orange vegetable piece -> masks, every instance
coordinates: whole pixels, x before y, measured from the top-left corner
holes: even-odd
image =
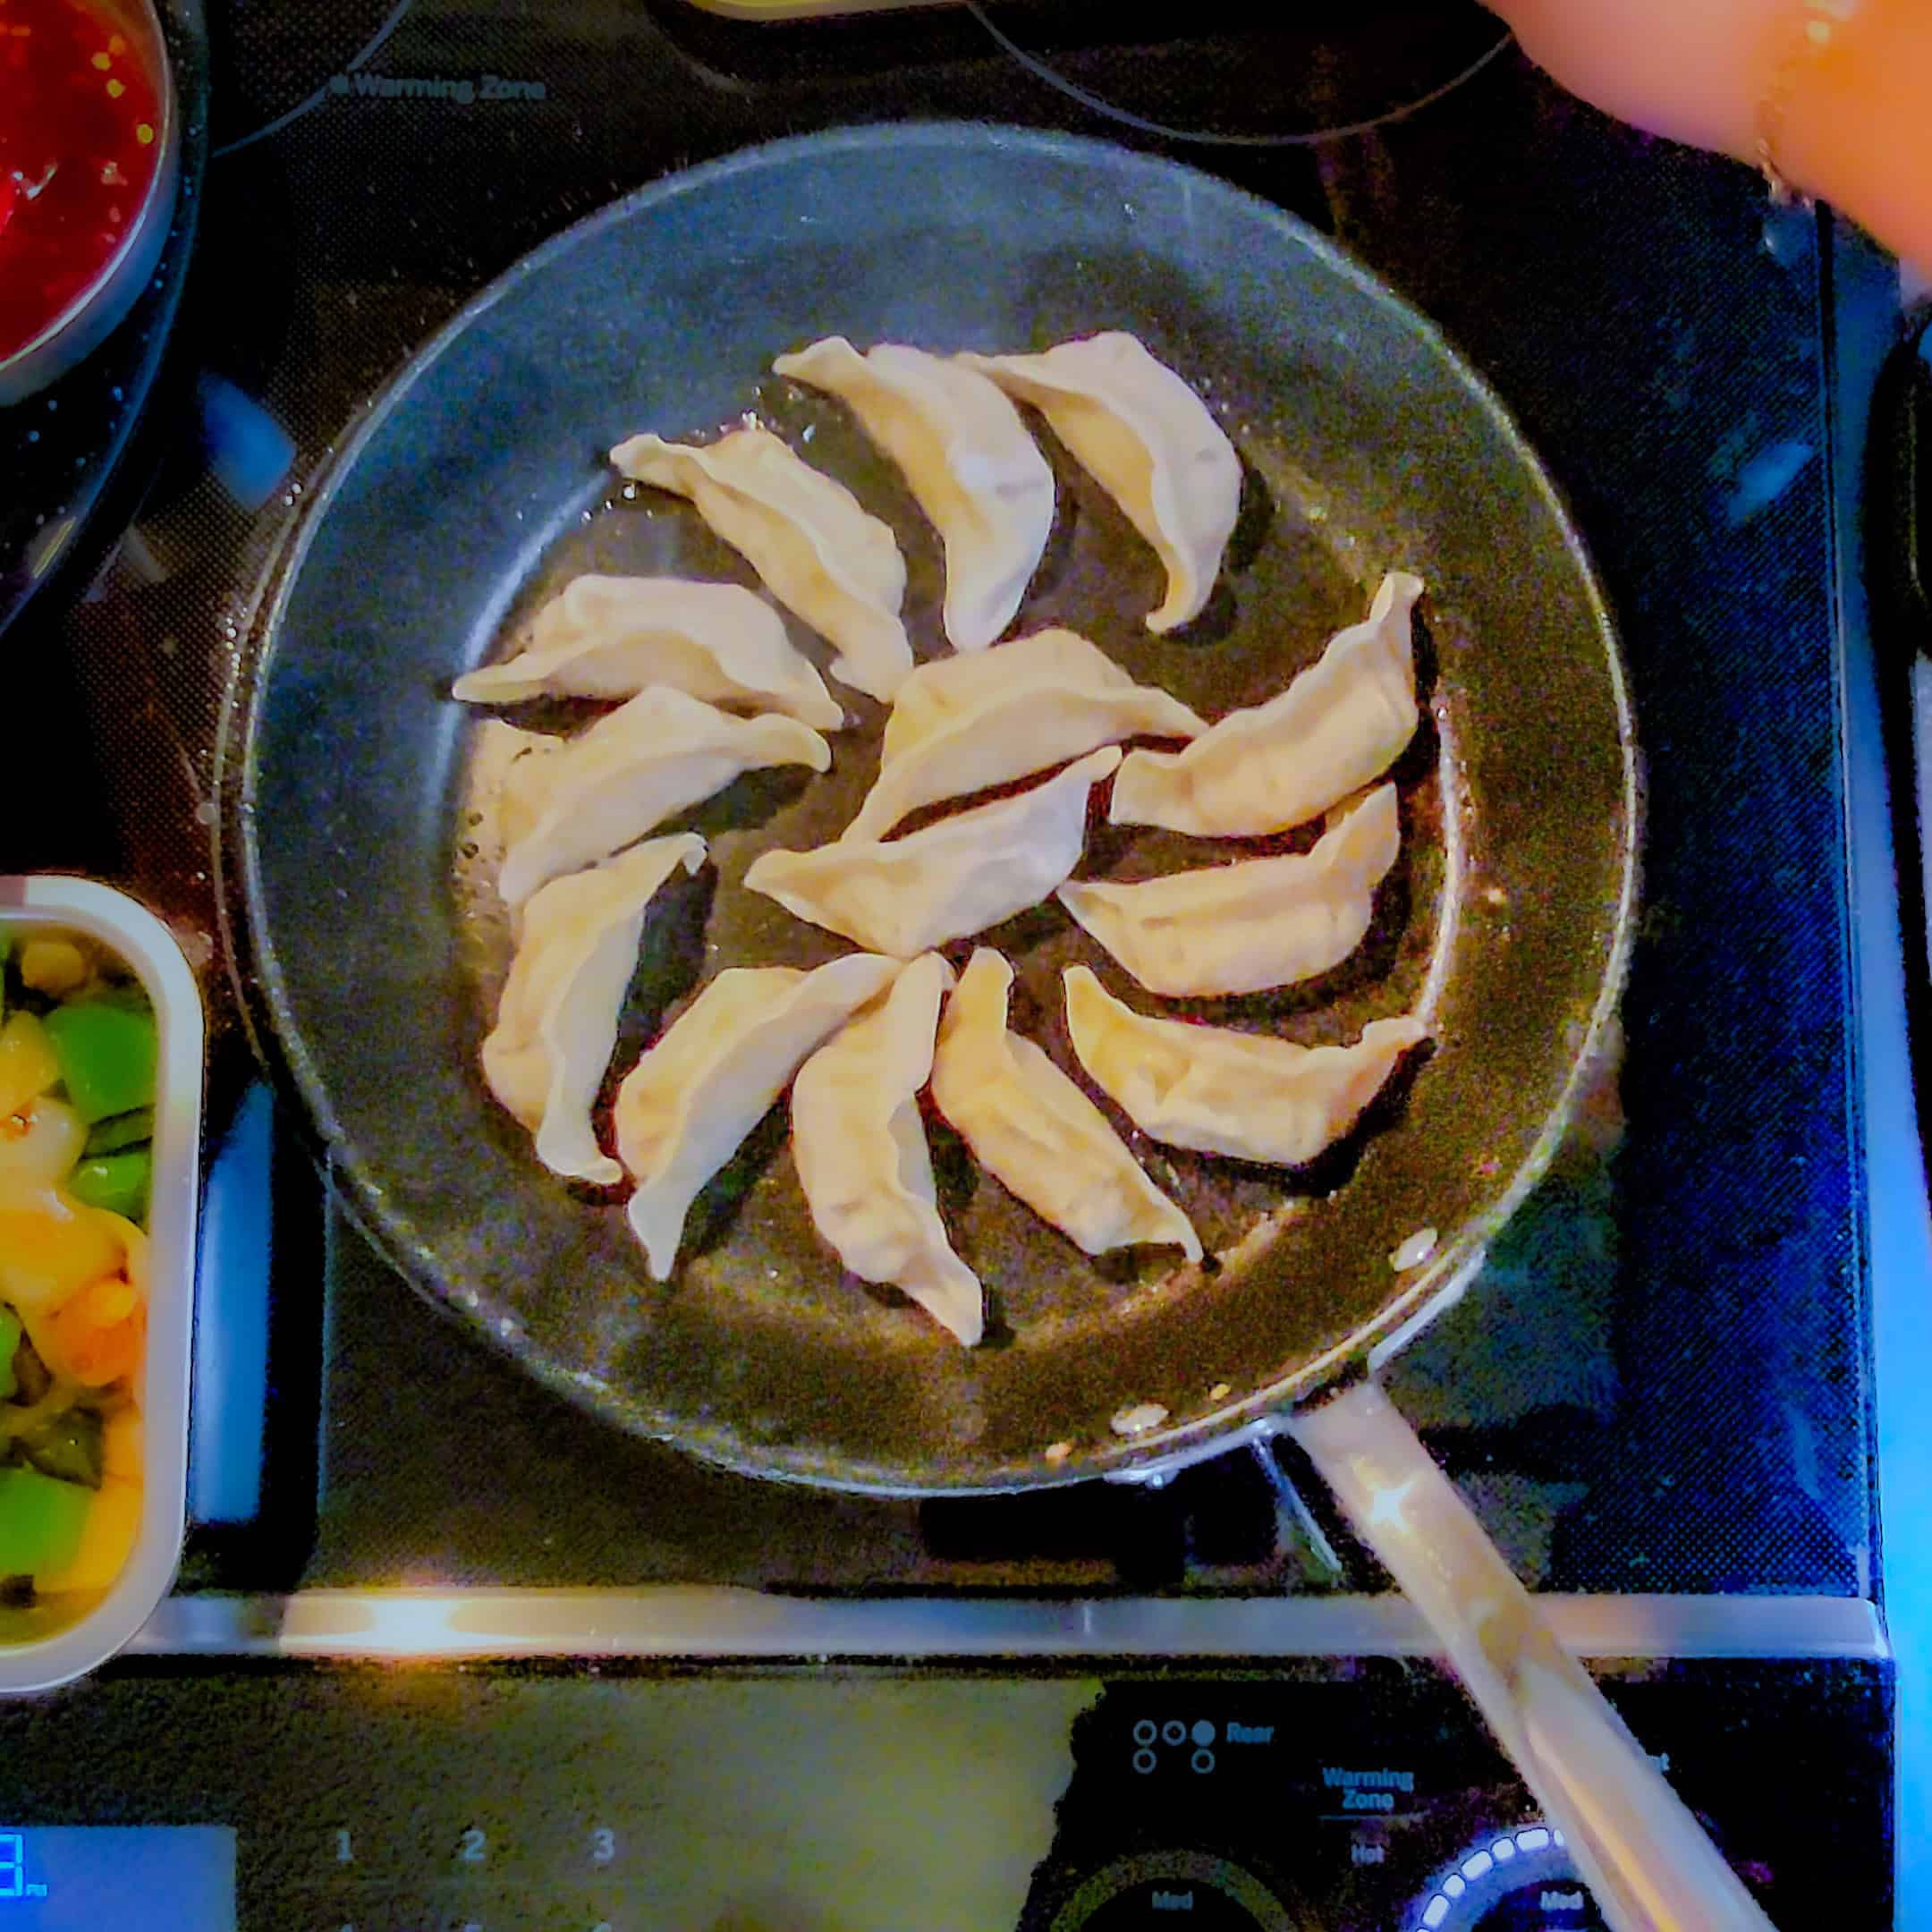
[[[139,1368],[145,1335],[145,1307],[131,1283],[120,1275],[101,1277],[69,1298],[43,1324],[35,1343],[47,1355],[49,1368],[86,1387],[102,1387],[121,1378],[131,1378]]]

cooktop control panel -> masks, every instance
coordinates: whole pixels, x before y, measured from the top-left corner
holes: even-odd
[[[67,1932],[119,1923],[166,1932],[1580,1932],[1601,1923],[1557,1834],[1538,1817],[1454,1689],[1430,1665],[1328,1662],[1104,1676],[816,1666],[670,1674],[589,1665],[541,1669],[131,1663],[57,1698],[0,1709],[0,1932]],[[1614,1699],[1787,1932],[1890,1923],[1889,1817],[1870,1815],[1889,1718],[1889,1676],[1868,1663],[1652,1664],[1606,1675]]]

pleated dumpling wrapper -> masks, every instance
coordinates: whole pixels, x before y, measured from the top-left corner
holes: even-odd
[[[1147,1135],[1165,1144],[1267,1165],[1298,1166],[1310,1161],[1350,1130],[1408,1051],[1428,1037],[1425,1027],[1410,1016],[1372,1021],[1353,1045],[1306,1047],[1274,1038],[1138,1014],[1106,993],[1089,969],[1076,965],[1064,971],[1067,1017],[1075,1053],[1088,1073]]]
[[[623,1180],[623,1169],[597,1147],[590,1113],[614,1046],[623,997],[634,969],[649,902],[677,869],[694,874],[706,859],[705,841],[692,833],[647,841],[594,869],[551,880],[533,894],[526,906],[517,950],[500,999],[496,1024],[482,1044],[480,1057],[486,1080],[496,1098],[534,1135],[535,1152],[545,1165],[561,1175],[607,1186]]]
[[[1400,855],[1400,817],[1395,786],[1385,784],[1338,816],[1310,852],[1193,869],[1140,883],[1068,882],[1056,895],[1077,921],[1148,990],[1171,998],[1256,993],[1311,979],[1342,962],[1360,945],[1371,920],[1375,890]]]
[[[996,950],[978,948],[946,1003],[930,1076],[933,1098],[942,1115],[964,1139],[978,1162],[1043,1219],[1066,1234],[1089,1256],[1133,1245],[1175,1245],[1193,1262],[1201,1259],[1201,1244],[1184,1212],[1155,1186],[1095,1104],[1034,1042],[1006,1029],[1013,969]]]
[[[899,614],[905,587],[905,565],[890,527],[866,512],[843,485],[809,465],[778,437],[758,426],[746,426],[703,446],[673,444],[654,435],[634,436],[612,450],[611,462],[625,477],[685,496],[716,535],[744,556],[778,601],[838,648],[832,675],[880,700],[888,700],[913,664],[910,644]]]
[[[904,959],[988,928],[1046,900],[1071,873],[1084,846],[1089,792],[1118,767],[1122,754],[1112,746],[1099,749],[1031,790],[955,815],[890,842],[840,841],[804,852],[774,850],[762,854],[745,872],[744,885],[774,899],[795,915],[875,951]]]
[[[835,396],[851,409],[871,440],[892,460],[943,542],[945,558],[945,631],[955,650],[978,650],[992,643],[1013,620],[1045,549],[1053,524],[1055,492],[1051,469],[1010,400],[987,377],[949,358],[899,344],[880,344],[861,355],[843,336],[831,336],[774,361],[775,372]]]
[[[998,786],[1107,744],[1135,737],[1191,739],[1208,728],[1191,710],[1158,688],[1140,685],[1094,645],[1071,631],[1055,629],[1012,640],[996,653],[938,658],[918,667],[902,686],[886,731],[881,772],[841,840],[881,840],[904,817],[929,804]]]
[[[653,684],[673,688],[725,709],[779,713],[821,730],[838,730],[845,719],[814,666],[790,641],[777,612],[741,585],[589,573],[578,578],[538,609],[530,624],[527,647],[511,659],[479,668],[455,680],[452,695],[469,703],[509,705],[540,697],[623,699]]]
[[[1206,606],[1239,514],[1242,477],[1239,454],[1194,390],[1131,334],[1113,331],[1066,342],[1038,354],[962,355],[958,360],[987,375],[1008,393],[1038,409],[1073,456],[1108,494],[1157,554],[1168,573],[1165,596],[1146,621],[1150,631],[1166,632],[1190,622]]]
[[[780,715],[741,719],[667,687],[648,687],[576,737],[530,749],[511,764],[504,780],[500,815],[506,847],[498,879],[499,896],[513,911],[549,879],[597,862],[648,834],[666,819],[706,800],[748,769],[801,764],[820,773],[830,767],[831,751],[817,731]]]
[[[1305,824],[1377,778],[1407,745],[1418,724],[1411,615],[1424,587],[1414,576],[1395,572],[1383,578],[1366,620],[1335,635],[1318,661],[1264,705],[1231,713],[1178,753],[1134,750],[1123,766],[1112,794],[1110,818],[1115,824],[1150,825],[1207,836],[1258,836]]]
[[[843,957],[809,972],[782,967],[727,969],[717,975],[640,1059],[620,1086],[614,1111],[617,1146],[624,1167],[639,1183],[626,1211],[656,1280],[670,1277],[691,1202],[776,1100],[802,1063],[854,1013],[887,987],[901,970],[896,961],[859,953]]]
[[[885,999],[851,1021],[806,1062],[794,1084],[791,1106],[794,1164],[814,1224],[849,1271],[868,1282],[895,1286],[911,1297],[964,1346],[977,1344],[983,1334],[983,1293],[975,1273],[953,1252],[937,1210],[931,1160],[917,1097],[930,1075],[940,1001],[953,977],[945,959],[930,953],[905,966]]]

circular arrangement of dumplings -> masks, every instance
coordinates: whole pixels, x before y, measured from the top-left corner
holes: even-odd
[[[773,608],[746,588],[662,577],[580,576],[536,614],[520,655],[457,680],[456,699],[493,706],[551,696],[619,702],[573,739],[522,733],[498,803],[505,846],[497,888],[513,919],[517,949],[481,1058],[484,1079],[554,1173],[606,1187],[634,1182],[626,1211],[653,1277],[671,1275],[693,1200],[788,1089],[795,1166],[816,1229],[853,1275],[898,1288],[967,1346],[982,1336],[982,1288],[943,1225],[918,1098],[922,1091],[1002,1185],[1089,1253],[1156,1244],[1203,1258],[1188,1215],[1157,1187],[1083,1088],[1007,1022],[1013,968],[985,946],[957,973],[938,951],[1052,898],[1150,995],[1171,998],[1251,993],[1312,979],[1359,946],[1401,843],[1394,785],[1379,780],[1418,726],[1410,614],[1423,585],[1400,572],[1384,579],[1367,614],[1273,699],[1209,723],[1065,628],[1000,642],[1043,555],[1055,512],[1054,476],[1013,399],[1032,405],[1157,553],[1167,582],[1148,629],[1184,625],[1207,604],[1237,518],[1242,471],[1233,447],[1193,390],[1130,335],[1110,331],[1035,354],[948,356],[832,337],[775,360],[775,371],[837,398],[898,469],[945,548],[946,657],[916,666],[901,615],[907,572],[892,530],[767,428],[745,426],[700,447],[637,435],[611,452],[624,478],[685,497],[786,608],[833,646],[832,677],[890,705],[877,779],[840,837],[814,850],[765,852],[743,885],[862,949],[815,969],[726,966],[642,1054],[616,1089],[614,1159],[592,1122],[652,899],[673,876],[707,862],[701,837],[650,835],[750,769],[790,764],[826,772],[843,712]],[[1063,973],[1072,1047],[1087,1076],[1153,1141],[1254,1163],[1301,1166],[1348,1131],[1426,1030],[1411,1016],[1374,1021],[1349,1045],[1312,1046],[1136,1012],[1078,964]],[[1244,840],[1326,820],[1314,847],[1124,884],[1074,880],[1095,789],[1106,784],[1110,822]],[[911,815],[1027,780],[1029,787],[894,835]]]

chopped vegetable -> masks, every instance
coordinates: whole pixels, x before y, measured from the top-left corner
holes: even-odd
[[[74,1406],[40,1418],[32,1427],[16,1436],[15,1440],[29,1462],[45,1475],[96,1490],[104,1479],[103,1422],[97,1411]]]
[[[72,1565],[80,1554],[94,1494],[86,1488],[21,1467],[0,1468],[0,1576],[30,1575],[37,1580]]]
[[[83,1161],[73,1169],[67,1184],[69,1192],[80,1202],[138,1221],[145,1217],[151,1172],[151,1153],[147,1147],[139,1147],[122,1152]]]
[[[153,1014],[143,1006],[131,1008],[114,1000],[98,999],[58,1006],[46,1017],[45,1030],[57,1060],[69,1100],[89,1124],[154,1103],[158,1037]]]
[[[16,1400],[22,1405],[37,1404],[45,1397],[52,1387],[52,1377],[33,1344],[30,1336],[23,1339],[14,1353],[13,1368],[17,1386]]]
[[[76,1113],[64,1103],[43,1093],[21,1112],[0,1115],[0,1201],[17,1192],[31,1192],[49,1182],[64,1181],[83,1152],[86,1130]]]
[[[145,1342],[148,1258],[144,1220],[152,1178],[158,1029],[143,988],[88,936],[46,930],[24,935],[0,930],[0,1595],[22,1600],[106,1589],[126,1563],[141,1521],[143,1446],[137,1396]]]
[[[115,1580],[131,1552],[140,1519],[141,1487],[139,1481],[108,1479],[98,1492],[77,1491],[90,1501],[75,1555],[64,1566],[47,1570],[36,1577],[37,1589],[43,1594],[105,1589]]]
[[[23,1113],[61,1078],[61,1066],[42,1022],[25,1011],[15,1013],[0,1026],[0,1120]]]
[[[130,1406],[107,1416],[103,1429],[102,1462],[104,1479],[139,1480],[143,1469],[140,1412]]]
[[[11,1401],[18,1392],[19,1385],[14,1365],[15,1356],[22,1337],[22,1326],[11,1309],[0,1305],[0,1401]]]
[[[88,1131],[83,1152],[89,1157],[113,1153],[152,1140],[154,1131],[154,1109],[149,1106],[136,1109],[99,1122]]]
[[[68,1201],[55,1187],[48,1184],[30,1196],[14,1188],[0,1193],[0,1300],[11,1303],[38,1337],[37,1320],[96,1281],[120,1273],[126,1250],[120,1222],[102,1211]]]
[[[90,975],[89,962],[79,945],[65,937],[38,937],[29,940],[22,948],[18,970],[23,985],[51,998],[62,998],[84,986]]]
[[[145,1330],[145,1309],[134,1284],[116,1275],[97,1280],[61,1304],[44,1323],[38,1341],[51,1368],[87,1388],[99,1388],[137,1372]]]

